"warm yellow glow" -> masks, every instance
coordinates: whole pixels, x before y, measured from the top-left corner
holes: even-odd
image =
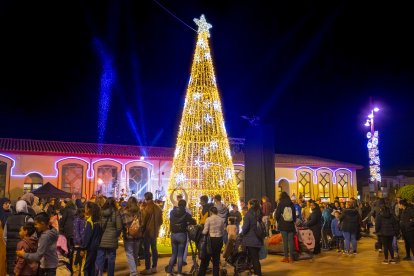
[[[225,205],[239,202],[239,195],[229,143],[224,123],[220,97],[216,82],[211,54],[208,41],[210,24],[205,23],[199,28],[197,41],[191,71],[191,77],[187,88],[184,108],[182,114],[170,178],[164,211],[164,218],[163,233],[169,234],[169,213],[172,207],[171,198],[175,199],[179,189],[185,191],[189,208],[193,210],[193,216],[197,217],[196,213],[200,195],[206,195],[212,197],[217,194],[221,195]]]

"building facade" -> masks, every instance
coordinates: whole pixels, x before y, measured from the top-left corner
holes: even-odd
[[[77,197],[89,197],[99,194],[118,197],[122,194],[133,195],[142,199],[145,192],[150,191],[159,199],[163,199],[167,190],[174,152],[174,148],[85,143],[0,138],[0,198],[5,196],[11,199],[16,199],[23,194],[39,187],[48,182],[65,191],[73,194]],[[271,198],[277,199],[281,191],[285,191],[291,195],[302,196],[307,199],[320,197],[322,201],[331,201],[336,197],[345,200],[351,197],[357,197],[357,187],[356,170],[361,169],[360,165],[316,157],[296,155],[275,154],[275,195],[267,195]],[[243,139],[230,139],[233,160],[240,196],[244,200],[244,166]]]

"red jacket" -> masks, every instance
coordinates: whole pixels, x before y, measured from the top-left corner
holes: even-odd
[[[16,264],[14,269],[14,273],[17,275],[28,276],[37,275],[38,266],[39,266],[37,262],[25,260],[24,258],[16,257]],[[19,242],[18,242],[17,246],[17,250],[19,250],[23,249],[27,253],[32,253],[36,252],[38,244],[38,239],[35,237],[26,237]]]

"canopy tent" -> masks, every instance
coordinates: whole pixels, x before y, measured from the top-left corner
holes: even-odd
[[[40,198],[71,198],[72,195],[71,194],[59,189],[49,182],[47,182],[47,183],[40,187],[32,191],[32,193],[36,196]]]

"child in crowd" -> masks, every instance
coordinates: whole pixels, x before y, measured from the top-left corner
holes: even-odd
[[[87,201],[85,208],[85,214],[86,222],[85,226],[84,235],[82,242],[80,256],[85,259],[82,265],[82,275],[87,276],[92,276],[96,274],[95,265],[96,260],[98,247],[100,243],[100,238],[102,233],[102,229],[100,225],[100,208],[95,202]]]
[[[80,256],[81,247],[84,236],[85,225],[84,208],[78,208],[74,218],[73,233],[74,250],[73,254],[72,267],[72,271],[74,276],[81,275],[81,265],[85,258]]]
[[[334,240],[337,248],[337,252],[339,252],[343,251],[344,247],[344,239],[342,231],[341,231],[339,222],[340,214],[341,214],[339,210],[335,210],[333,213],[335,218],[332,219],[331,224],[331,229],[333,237]]]
[[[28,222],[20,228],[19,234],[21,241],[17,245],[17,250],[23,250],[28,253],[32,253],[36,252],[37,248],[37,243],[38,241],[35,234],[35,228],[33,222]],[[21,257],[17,257],[16,264],[14,270],[15,275],[37,275],[38,267],[38,263],[34,261],[25,260],[25,259]]]
[[[38,233],[40,233],[40,237],[38,241],[38,248],[36,252],[30,253],[24,251],[26,250],[17,250],[16,253],[17,256],[23,258],[27,261],[31,261],[40,262],[40,266],[39,271],[37,275],[42,276],[52,276],[56,275],[56,269],[58,265],[58,259],[56,251],[57,245],[58,233],[56,229],[50,226],[50,216],[46,213],[38,213],[34,219],[34,225]]]
[[[237,204],[231,204],[232,208],[232,209],[229,213],[229,217],[234,217],[235,221],[234,225],[235,224],[237,228],[237,233],[239,230],[240,224],[242,220],[242,216],[240,212]]]
[[[234,217],[229,217],[228,220],[228,224],[226,228],[228,235],[227,237],[228,241],[223,252],[223,258],[225,258],[231,254],[231,250],[233,249],[236,238],[238,233],[238,229],[235,223],[236,223],[236,218]]]

